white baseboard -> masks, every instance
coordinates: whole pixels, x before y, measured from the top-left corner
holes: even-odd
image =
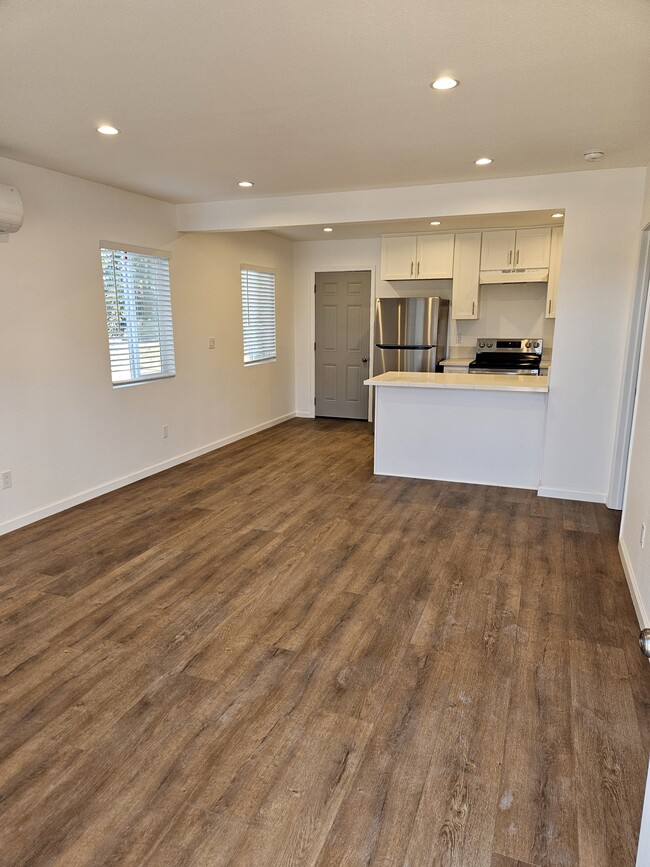
[[[587,502],[602,503],[606,503],[607,496],[606,493],[597,493],[586,491],[580,491],[568,489],[558,489],[543,487],[538,488],[538,496]]]
[[[642,629],[650,627],[650,622],[639,588],[624,540],[619,538],[618,548],[624,572],[632,599],[640,628]]]
[[[311,418],[311,419],[315,418],[315,412],[296,411],[295,413],[295,417],[300,418]]]
[[[7,533],[115,490],[215,450],[296,417],[297,413],[291,412],[206,445],[145,468],[78,493],[0,524],[0,536]]]

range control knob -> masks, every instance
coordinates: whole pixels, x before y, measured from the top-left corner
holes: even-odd
[[[531,341],[527,341],[525,345],[526,347],[526,348],[530,349],[532,347],[532,343]]]
[[[535,349],[536,348],[539,348],[540,344],[540,341],[536,341],[534,344]]]
[[[478,344],[479,348],[484,348],[485,346],[485,345],[484,341],[479,341]]]
[[[487,345],[488,348],[492,348],[494,344],[493,343],[492,341],[488,341],[486,345]]]

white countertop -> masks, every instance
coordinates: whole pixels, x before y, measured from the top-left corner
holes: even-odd
[[[452,357],[444,359],[440,362],[441,365],[466,366],[471,362],[475,360],[475,356],[465,358],[452,358]]]
[[[485,391],[511,391],[548,393],[548,376],[483,374],[402,372],[389,372],[364,380],[365,385],[397,387],[478,390]]]

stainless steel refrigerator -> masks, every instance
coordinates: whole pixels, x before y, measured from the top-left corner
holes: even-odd
[[[440,362],[446,357],[449,310],[449,300],[428,296],[404,298],[381,298],[376,301],[375,341],[373,374],[377,375],[391,371],[411,371],[434,372],[440,369]]]

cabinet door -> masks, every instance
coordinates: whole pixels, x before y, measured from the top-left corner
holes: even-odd
[[[381,280],[402,280],[415,279],[416,257],[416,236],[391,236],[382,238],[382,253]]]
[[[423,235],[417,237],[417,254],[416,277],[420,279],[450,279],[453,275],[454,234],[441,234],[439,235]]]
[[[455,240],[451,316],[455,319],[478,319],[478,313],[479,271],[481,259],[481,232],[457,234]]]
[[[555,318],[556,314],[556,309],[558,285],[563,241],[563,229],[555,226],[552,230],[551,240],[549,273],[547,289],[546,314],[546,318]]]
[[[513,268],[515,252],[515,230],[499,230],[499,231],[482,232],[482,246],[480,270],[504,270]]]
[[[551,235],[551,228],[534,228],[517,230],[514,264],[514,268],[548,268],[550,251]]]

